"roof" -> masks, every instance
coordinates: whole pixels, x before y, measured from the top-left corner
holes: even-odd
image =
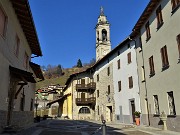
[[[14,9],[16,14],[24,33],[28,43],[31,49],[32,53],[33,54],[38,56],[42,56],[42,54],[38,38],[34,23],[32,15],[29,4],[28,0],[10,0]]]
[[[147,6],[138,20],[133,29],[133,31],[137,31],[137,33],[144,24],[147,20],[153,11],[159,3],[161,0],[150,0],[150,1]]]
[[[42,79],[40,80],[44,80],[44,77],[42,73],[40,65],[36,64],[32,62],[29,62],[29,63],[37,78]]]
[[[33,73],[28,72],[14,67],[10,66],[9,67],[10,73],[12,74],[17,78],[23,81],[25,80],[25,81],[33,83],[37,83],[36,82],[33,76]]]

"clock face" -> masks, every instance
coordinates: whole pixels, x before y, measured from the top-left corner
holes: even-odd
[[[105,56],[107,52],[106,51],[105,49],[103,52],[103,53]]]

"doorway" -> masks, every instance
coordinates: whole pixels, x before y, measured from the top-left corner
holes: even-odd
[[[107,106],[106,115],[106,121],[112,121],[113,116],[112,111],[112,106]]]
[[[135,104],[134,100],[132,100],[130,101],[131,107],[131,112],[133,124],[135,121],[135,113],[134,115],[135,109]]]

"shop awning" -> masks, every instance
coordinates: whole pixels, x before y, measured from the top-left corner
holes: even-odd
[[[22,81],[31,82],[32,83],[36,83],[36,81],[33,76],[33,73],[28,72],[14,67],[10,66],[9,67],[10,73],[14,75],[14,76]]]

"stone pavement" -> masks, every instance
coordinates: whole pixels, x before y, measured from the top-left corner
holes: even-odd
[[[45,120],[38,123],[35,123],[27,127],[22,130],[15,133],[8,133],[0,134],[1,135],[102,135],[101,125],[102,123],[95,121],[90,121],[62,120]],[[160,129],[150,127],[142,126],[129,125],[112,123],[106,123],[107,127],[107,135],[180,135],[180,132],[167,131],[163,131]]]

